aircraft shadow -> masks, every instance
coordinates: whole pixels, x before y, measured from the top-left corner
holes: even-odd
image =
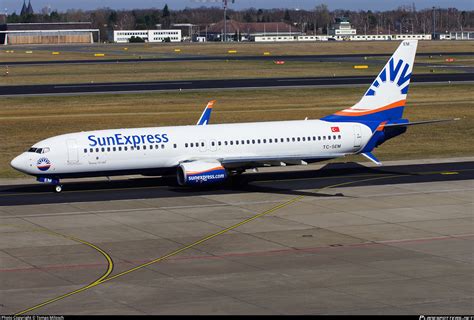
[[[328,190],[318,190],[333,185],[338,185],[346,183],[351,186],[391,184],[470,179],[474,179],[474,162],[458,162],[454,163],[446,163],[418,165],[405,165],[381,167],[368,167],[355,163],[330,163],[319,169],[277,172],[246,173],[222,185],[209,186],[198,188],[181,187],[177,186],[175,177],[139,178],[105,181],[93,181],[69,182],[64,184],[64,191],[60,194],[54,193],[52,186],[40,184],[9,186],[0,186],[0,206],[34,204],[100,201],[185,197],[191,196],[248,193],[261,193],[316,197],[343,197],[341,193],[334,194]],[[453,171],[462,169],[458,174],[446,175],[430,173],[444,170]]]

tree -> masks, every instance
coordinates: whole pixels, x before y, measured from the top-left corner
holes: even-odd
[[[162,26],[164,29],[168,29],[170,26],[171,25],[170,12],[166,3],[163,9],[162,16]]]
[[[325,34],[327,33],[327,27],[331,22],[331,17],[328,8],[326,4],[322,4],[315,7],[315,16],[316,24],[321,27],[322,27],[322,33]]]
[[[142,38],[137,36],[132,36],[129,40],[130,43],[143,43],[146,41]]]
[[[289,22],[291,22],[291,18],[290,13],[288,9],[286,9],[285,12],[284,17],[284,21]]]

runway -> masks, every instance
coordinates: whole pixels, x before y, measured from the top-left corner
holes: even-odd
[[[0,62],[0,66],[29,65],[42,65],[75,64],[93,64],[116,63],[134,63],[157,62],[173,62],[196,61],[224,61],[228,60],[243,61],[271,61],[276,60],[299,61],[331,61],[343,59],[347,59],[351,60],[355,58],[378,57],[388,57],[392,54],[377,54],[371,53],[336,55],[332,54],[310,55],[289,55],[261,56],[242,55],[238,56],[231,56],[227,55],[219,56],[196,56],[190,55],[175,57],[146,58],[147,53],[144,53],[144,57],[140,58],[130,58],[108,59],[60,60],[28,61],[20,61]],[[471,52],[433,52],[429,53],[417,53],[417,56],[469,56],[474,54]],[[51,50],[61,50],[55,47]]]
[[[373,80],[375,76],[369,76],[316,77],[294,78],[270,78],[236,79],[202,80],[168,81],[138,82],[97,83],[60,84],[42,85],[22,85],[0,86],[0,96],[52,95],[73,94],[108,93],[142,92],[153,91],[188,90],[211,89],[231,89],[254,88],[283,87],[320,86],[322,87],[335,86],[346,86],[370,84]],[[474,81],[474,73],[438,73],[436,74],[417,74],[412,76],[411,81],[414,83],[436,83],[469,82]]]
[[[473,198],[474,158],[438,161],[392,162],[383,167],[368,167],[352,163],[304,167],[268,168],[257,174],[244,174],[240,183],[197,190],[174,187],[170,179],[129,177],[110,181],[67,182],[63,193],[55,194],[46,186],[38,184],[4,185],[0,187],[0,270],[1,314],[355,314],[472,314],[474,310],[474,247]]]

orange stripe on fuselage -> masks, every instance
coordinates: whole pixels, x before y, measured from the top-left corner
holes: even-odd
[[[406,100],[402,100],[398,101],[383,107],[371,110],[365,111],[357,111],[357,109],[352,109],[356,111],[355,112],[351,112],[345,110],[352,110],[351,109],[347,109],[342,111],[336,112],[335,115],[350,116],[361,116],[375,113],[391,109],[405,105]]]

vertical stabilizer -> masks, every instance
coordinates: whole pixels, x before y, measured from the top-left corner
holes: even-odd
[[[403,109],[405,105],[417,47],[417,40],[403,40],[399,46],[358,103],[351,107],[324,118],[321,120],[334,121],[387,121],[400,119],[403,113]]]

